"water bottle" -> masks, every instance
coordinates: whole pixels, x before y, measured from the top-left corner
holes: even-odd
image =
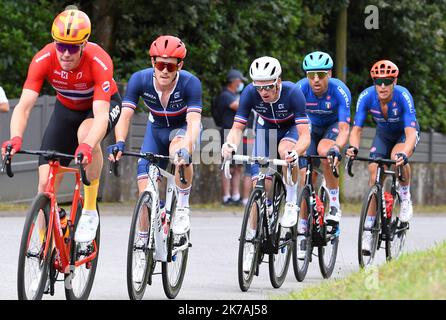
[[[389,218],[389,220],[392,216],[393,206],[393,198],[390,192],[384,192],[384,197],[386,209],[387,218]]]
[[[66,211],[62,208],[58,208],[60,221],[60,224],[62,232],[62,236],[65,238],[67,238],[69,234],[68,221]]]
[[[160,213],[163,231],[163,240],[167,239],[168,231],[169,233],[170,223],[170,214],[168,214],[165,206],[165,202],[161,200],[160,203]]]

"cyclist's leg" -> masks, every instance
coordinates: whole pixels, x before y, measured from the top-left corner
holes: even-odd
[[[40,150],[54,150],[63,153],[70,154],[74,154],[77,144],[77,140],[76,133],[78,128],[86,116],[86,112],[77,112],[64,107],[59,100],[56,100],[55,107],[44,134]],[[48,181],[49,166],[47,160],[41,156],[39,159],[39,177],[38,192],[42,192],[44,191]],[[59,174],[56,178],[55,187],[56,192],[57,192],[62,181],[63,175]],[[68,159],[61,159],[60,162],[62,166],[68,166],[72,162]]]
[[[408,222],[413,215],[413,211],[411,199],[410,189],[411,173],[411,169],[409,163],[401,168],[404,181],[400,181],[399,195],[402,202],[401,205],[400,219],[404,222]],[[395,155],[400,152],[404,152],[406,137],[404,133],[397,142],[393,148],[391,152],[391,159],[395,159]],[[407,155],[407,157],[411,157],[416,148],[416,144],[414,149],[410,151]],[[417,130],[417,144],[419,140],[419,135]]]
[[[339,198],[339,180],[334,176],[329,162],[327,159],[323,159],[322,162],[323,171],[329,193],[330,203],[330,215],[329,220],[332,220],[338,223],[341,215],[341,213]],[[319,142],[317,150],[318,154],[322,156],[326,156],[331,147],[335,144],[339,131],[338,123],[334,123],[327,128],[324,133],[323,137]]]
[[[281,220],[281,225],[285,227],[293,227],[297,223],[298,219],[297,206],[298,179],[299,174],[299,170],[298,166],[292,168],[292,181],[288,181],[288,167],[283,165],[282,170],[286,183],[285,187],[286,189],[286,199],[285,210]],[[279,132],[277,141],[280,141],[278,145],[278,151],[281,159],[285,159],[289,151],[292,151],[294,147],[298,140],[298,134],[296,126],[294,125],[284,132]]]

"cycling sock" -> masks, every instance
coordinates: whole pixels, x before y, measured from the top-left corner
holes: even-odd
[[[410,185],[406,185],[408,186],[400,186],[399,193],[401,200],[410,200],[411,198],[410,189]]]
[[[178,195],[178,199],[177,206],[180,207],[189,207],[189,198],[190,194],[191,186],[187,188],[183,189],[177,186]]]
[[[227,202],[230,198],[231,200],[231,196],[230,195],[227,195],[223,196],[223,202]]]
[[[84,185],[84,198],[85,196],[83,209],[92,211],[96,211],[96,204],[99,185],[99,179],[94,179],[93,181],[92,179],[90,186],[88,186]]]
[[[287,193],[286,198],[286,202],[297,203],[297,191],[298,185],[297,183],[293,185],[292,186],[286,185],[286,189]]]
[[[339,195],[339,188],[335,188],[337,189],[329,189],[330,201],[330,207],[334,206],[335,207],[339,209],[340,208]]]
[[[364,223],[365,228],[372,228],[375,222],[376,218],[375,216],[367,216],[366,218],[365,225]]]
[[[248,202],[248,198],[243,198],[242,201],[243,206],[246,206]]]
[[[239,201],[241,196],[239,195],[241,194],[234,194],[236,195],[232,195],[231,197],[233,201]]]

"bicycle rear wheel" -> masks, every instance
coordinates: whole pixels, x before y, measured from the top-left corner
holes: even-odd
[[[389,261],[393,259],[397,259],[401,254],[404,248],[406,237],[406,232],[408,228],[408,223],[402,223],[398,218],[400,210],[400,206],[401,202],[398,192],[393,196],[393,207],[391,219],[389,223],[389,233],[394,238],[386,240],[386,259]]]
[[[298,199],[299,212],[298,223],[300,219],[300,214],[303,209],[304,216],[307,216],[307,231],[303,234],[299,234],[296,230],[295,235],[300,236],[304,236],[305,239],[303,243],[305,247],[300,249],[305,250],[305,255],[304,259],[299,259],[297,249],[302,244],[297,241],[294,245],[293,256],[293,266],[294,272],[296,279],[300,282],[304,280],[308,270],[308,268],[312,258],[313,245],[312,241],[313,223],[313,219],[310,200],[311,192],[309,186],[305,186],[300,193]]]
[[[364,198],[361,213],[358,237],[358,259],[360,267],[364,268],[372,264],[378,247],[380,231],[380,227],[381,197],[380,195],[381,191],[376,185],[371,188]],[[366,227],[365,225],[367,216],[372,213],[375,217],[375,221],[372,227]],[[370,245],[370,251],[364,250],[363,247],[363,239],[365,239],[369,237]]]
[[[73,234],[71,245],[71,256],[72,265],[70,265],[70,272],[65,274],[65,294],[67,300],[87,300],[90,294],[93,284],[97,267],[100,244],[100,222],[96,232],[96,238],[90,243],[75,243]],[[82,206],[79,202],[74,225],[74,231],[75,233],[82,213]],[[95,258],[76,267],[75,263],[84,260],[93,254],[96,253]],[[99,208],[96,206],[97,211],[99,216]]]
[[[45,194],[42,193],[37,195],[31,206],[26,218],[23,229],[19,253],[17,287],[19,300],[41,300],[48,277],[48,269],[51,257],[51,244],[52,238],[47,240],[47,234],[49,222],[50,200]],[[44,255],[44,249],[47,242],[50,242],[48,252]]]
[[[283,228],[279,222],[284,213],[286,193],[283,186],[282,182],[275,178],[274,183],[274,195],[273,204],[274,220],[271,225],[275,226],[275,230],[269,230],[274,232],[274,239],[277,239],[278,253],[269,255],[269,272],[271,284],[275,288],[280,288],[286,277],[290,262],[293,247],[292,234],[292,228]]]
[[[162,274],[163,288],[166,295],[169,299],[174,299],[178,294],[181,288],[184,278],[187,264],[189,248],[190,230],[187,234],[179,235],[174,234],[170,227],[172,226],[170,223],[167,239],[167,251],[171,254],[172,258],[170,262],[162,262]],[[174,197],[172,201],[170,221],[173,221],[173,215],[175,214],[176,206],[176,198]]]
[[[319,197],[324,205],[324,223],[326,242],[326,246],[318,246],[318,255],[319,265],[321,273],[324,278],[329,278],[332,274],[335,266],[337,255],[339,240],[339,224],[336,228],[332,226],[327,223],[326,218],[330,209],[330,201],[328,192],[326,188],[322,187],[319,190]]]
[[[151,194],[145,190],[140,196],[135,207],[132,219],[129,236],[127,255],[127,287],[129,296],[131,300],[140,300],[143,298],[146,288],[148,278],[152,275],[154,268],[153,249],[146,248],[149,240],[152,237],[150,225],[151,218],[152,200]],[[141,232],[147,233],[147,239],[141,239]]]
[[[258,266],[258,261],[260,253],[261,234],[261,228],[262,224],[260,211],[262,198],[262,190],[258,189],[254,189],[251,194],[245,209],[239,241],[238,266],[238,277],[240,289],[244,292],[248,291],[252,281],[253,277],[257,270]]]

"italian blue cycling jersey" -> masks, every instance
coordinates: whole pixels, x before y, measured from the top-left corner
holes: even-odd
[[[338,122],[345,122],[350,124],[350,117],[351,95],[350,91],[347,87],[341,80],[334,78],[330,78],[328,82],[328,87],[326,93],[320,98],[316,96],[310,86],[308,78],[304,78],[297,82],[297,85],[301,88],[306,100],[306,111],[310,119],[312,126],[324,127],[328,127]]]
[[[123,107],[128,107],[135,109],[141,96],[145,105],[149,110],[153,119],[153,126],[162,128],[169,127],[179,127],[186,123],[186,114],[189,112],[196,112],[201,113],[202,107],[202,93],[201,82],[197,77],[186,71],[180,70],[177,75],[175,87],[171,93],[166,108],[161,103],[161,92],[156,90],[154,84],[154,72],[153,68],[147,68],[134,73],[129,80],[125,97],[123,100]]]
[[[308,124],[309,120],[305,112],[305,98],[300,89],[297,85],[289,81],[283,81],[280,90],[279,99],[273,103],[268,103],[264,102],[252,83],[248,85],[242,93],[240,98],[239,107],[233,121],[246,125],[250,113],[252,109],[257,112],[258,116],[264,120],[264,127],[269,129],[274,128],[279,129],[301,124]]]
[[[392,133],[404,133],[404,128],[411,127],[419,130],[419,126],[417,121],[415,108],[412,96],[406,88],[396,85],[393,92],[393,96],[390,102],[387,103],[388,110],[387,115],[387,120],[383,115],[377,93],[374,86],[372,86],[364,90],[360,95],[358,99],[354,123],[355,126],[363,127],[368,113],[369,111],[372,115],[373,119],[377,125],[377,132]]]

